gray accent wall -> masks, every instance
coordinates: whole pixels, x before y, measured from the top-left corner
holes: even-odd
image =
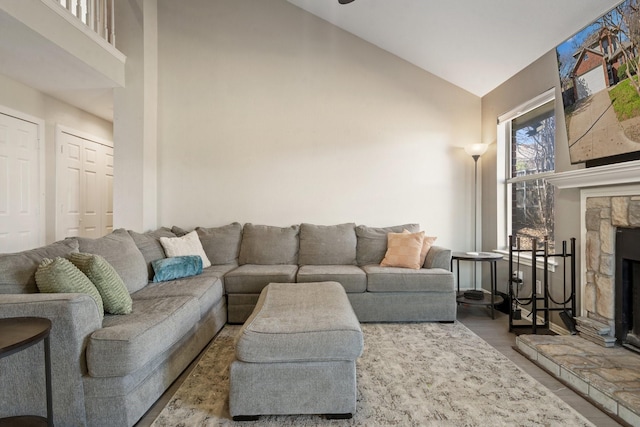
[[[489,150],[482,158],[483,204],[482,209],[483,248],[488,249],[497,248],[497,224],[495,219],[497,215],[496,172],[498,167],[505,167],[496,163],[497,117],[513,109],[551,88],[556,87],[556,173],[585,167],[570,164],[565,124],[556,59],[555,48],[503,84],[482,98],[482,141],[492,144]],[[568,246],[570,237],[577,238],[576,259],[577,270],[580,265],[580,195],[578,189],[556,189],[555,238],[557,246],[560,250],[562,240],[567,240]],[[562,273],[558,271],[550,276],[552,293],[557,301],[562,297]],[[508,262],[500,262],[498,269],[498,289],[506,292],[508,276]],[[531,267],[523,267],[526,282],[530,275]],[[560,319],[554,314],[551,321],[564,327]],[[580,276],[578,272],[576,286],[578,294],[580,289]],[[489,283],[488,270],[484,271],[485,283]],[[531,289],[527,289],[523,292],[528,295]]]

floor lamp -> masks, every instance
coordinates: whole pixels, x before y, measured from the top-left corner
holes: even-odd
[[[473,158],[474,162],[474,195],[473,199],[474,207],[473,235],[474,239],[474,250],[477,254],[478,250],[477,244],[478,238],[477,228],[478,208],[477,196],[478,184],[478,158],[485,153],[488,148],[487,144],[478,143],[465,146],[465,152]],[[474,262],[473,278],[474,288],[476,288],[477,284],[476,273],[477,269]]]
[[[489,145],[480,143],[470,144],[472,145],[465,146],[465,152],[473,158],[474,162],[474,195],[473,199],[474,207],[474,225],[473,229],[474,241],[474,251],[477,251],[477,228],[478,206],[477,200],[478,178],[478,160],[486,151]]]

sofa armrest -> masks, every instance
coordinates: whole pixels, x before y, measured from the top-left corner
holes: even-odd
[[[423,266],[425,268],[441,268],[446,270],[450,270],[451,266],[451,257],[452,251],[446,248],[438,246],[432,246],[429,250],[426,257],[425,262]]]
[[[0,318],[17,317],[43,317],[51,320],[50,344],[52,371],[53,411],[56,425],[84,425],[86,421],[82,377],[86,372],[85,348],[89,337],[93,331],[102,327],[101,315],[94,300],[89,295],[76,293],[60,294],[0,294]],[[46,398],[44,376],[44,351],[42,342],[25,350],[7,357],[0,359],[0,369],[3,385],[0,389],[0,413],[4,416],[20,415],[25,413],[46,416]]]

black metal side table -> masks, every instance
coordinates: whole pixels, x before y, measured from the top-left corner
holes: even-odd
[[[504,301],[503,297],[495,294],[496,290],[497,274],[497,261],[503,259],[502,255],[491,252],[453,252],[451,262],[451,271],[453,271],[453,262],[456,261],[457,271],[457,302],[460,304],[490,306],[492,319],[495,319],[494,306],[500,304]],[[464,292],[460,292],[460,280],[459,265],[460,261],[483,262],[488,262],[490,266],[491,285],[490,300],[482,299],[473,299],[464,297]]]
[[[31,317],[19,317],[15,318],[6,318],[0,319],[0,358],[3,358],[26,349],[39,342],[44,339],[44,350],[46,389],[47,411],[47,418],[39,416],[16,416],[0,419],[0,427],[9,426],[46,426],[53,427],[51,372],[50,345],[49,337],[52,324],[50,320],[45,318]]]

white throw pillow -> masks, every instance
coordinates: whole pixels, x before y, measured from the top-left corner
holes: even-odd
[[[195,230],[181,237],[170,238],[168,237],[160,237],[160,242],[164,249],[167,257],[172,257],[192,255],[198,255],[202,258],[203,268],[211,267],[211,263],[206,254],[196,231]]]

